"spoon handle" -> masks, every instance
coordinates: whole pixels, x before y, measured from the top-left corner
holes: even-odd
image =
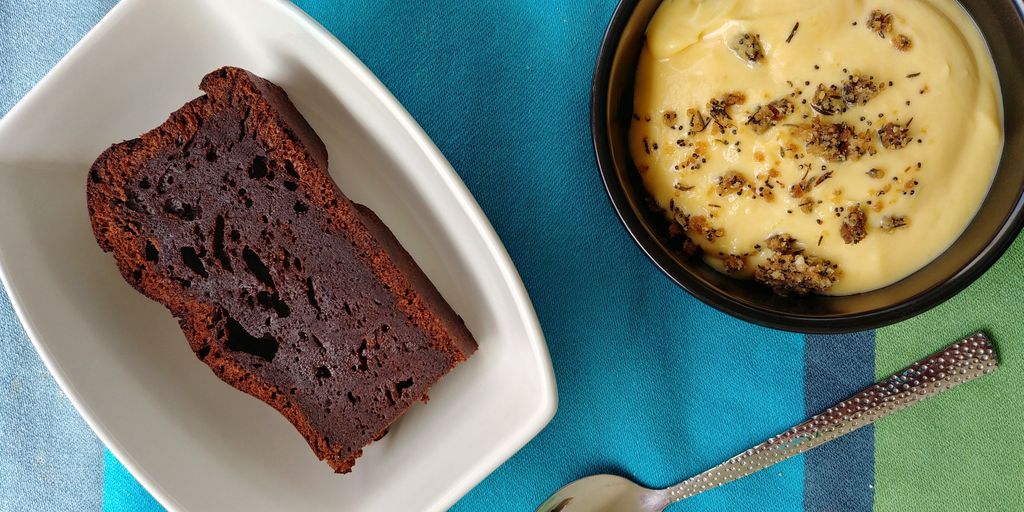
[[[851,432],[946,390],[994,371],[998,365],[998,358],[988,337],[983,333],[976,333],[943,350],[920,361],[798,425],[742,453],[711,469],[661,492],[673,503],[744,477]]]

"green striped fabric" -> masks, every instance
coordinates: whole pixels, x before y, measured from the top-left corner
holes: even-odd
[[[996,373],[969,385],[958,388],[882,421],[876,426],[875,447],[875,511],[1005,511],[1024,510],[1024,455],[1024,370],[1021,341],[1024,337],[1024,297],[1020,277],[1024,262],[1024,241],[1022,237],[992,269],[966,291],[938,308],[903,323],[877,331],[876,376],[881,378],[975,330],[984,330],[994,337],[1003,364]]]

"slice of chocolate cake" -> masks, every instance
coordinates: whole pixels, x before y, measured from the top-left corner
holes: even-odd
[[[364,446],[381,437],[389,426],[446,373],[476,350],[476,343],[460,319],[374,212],[345,198],[327,173],[326,147],[279,87],[242,69],[226,67],[206,75],[200,86],[206,94],[186,104],[157,128],[135,139],[109,147],[94,163],[88,175],[88,206],[94,232],[101,248],[113,254],[124,278],[141,293],[165,305],[178,320],[194,353],[225,382],[270,404],[288,419],[306,439],[316,454],[339,472],[349,472]]]

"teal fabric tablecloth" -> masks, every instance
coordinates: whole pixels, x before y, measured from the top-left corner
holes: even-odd
[[[546,335],[558,381],[561,408],[542,434],[454,506],[458,511],[527,511],[566,482],[592,473],[609,472],[630,476],[649,486],[663,486],[700,471],[785,428],[876,378],[876,336],[873,332],[837,337],[804,336],[759,328],[714,311],[684,293],[654,268],[621,227],[604,193],[593,158],[589,133],[589,88],[599,42],[617,1],[613,0],[436,0],[416,2],[393,0],[297,0],[297,4],[338,37],[376,73],[432,137],[476,197],[506,245],[528,288]],[[158,506],[91,434],[46,373],[13,315],[8,301],[0,292],[0,511],[104,510],[110,512],[160,510]],[[861,511],[875,508],[875,431],[869,427],[834,444],[679,505],[680,511]],[[0,0],[0,113],[7,111],[113,4],[114,0]]]

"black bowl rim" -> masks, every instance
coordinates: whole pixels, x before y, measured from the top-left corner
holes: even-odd
[[[951,276],[915,296],[898,303],[871,311],[847,315],[819,316],[776,313],[738,301],[732,297],[700,284],[685,271],[677,275],[670,270],[678,266],[674,258],[659,248],[659,244],[647,231],[642,222],[629,205],[629,198],[619,183],[614,160],[611,154],[607,120],[607,104],[612,66],[621,37],[634,10],[641,0],[621,0],[614,12],[603,37],[597,56],[591,91],[591,134],[597,163],[605,189],[614,210],[629,234],[653,263],[677,285],[702,302],[722,312],[761,326],[804,334],[837,334],[864,331],[891,325],[921,314],[945,302],[969,286],[994,265],[1013,243],[1024,227],[1024,194],[1019,195],[1013,209],[1006,216],[1000,229],[976,256]],[[1017,12],[1022,16],[1021,7],[1014,1]]]

